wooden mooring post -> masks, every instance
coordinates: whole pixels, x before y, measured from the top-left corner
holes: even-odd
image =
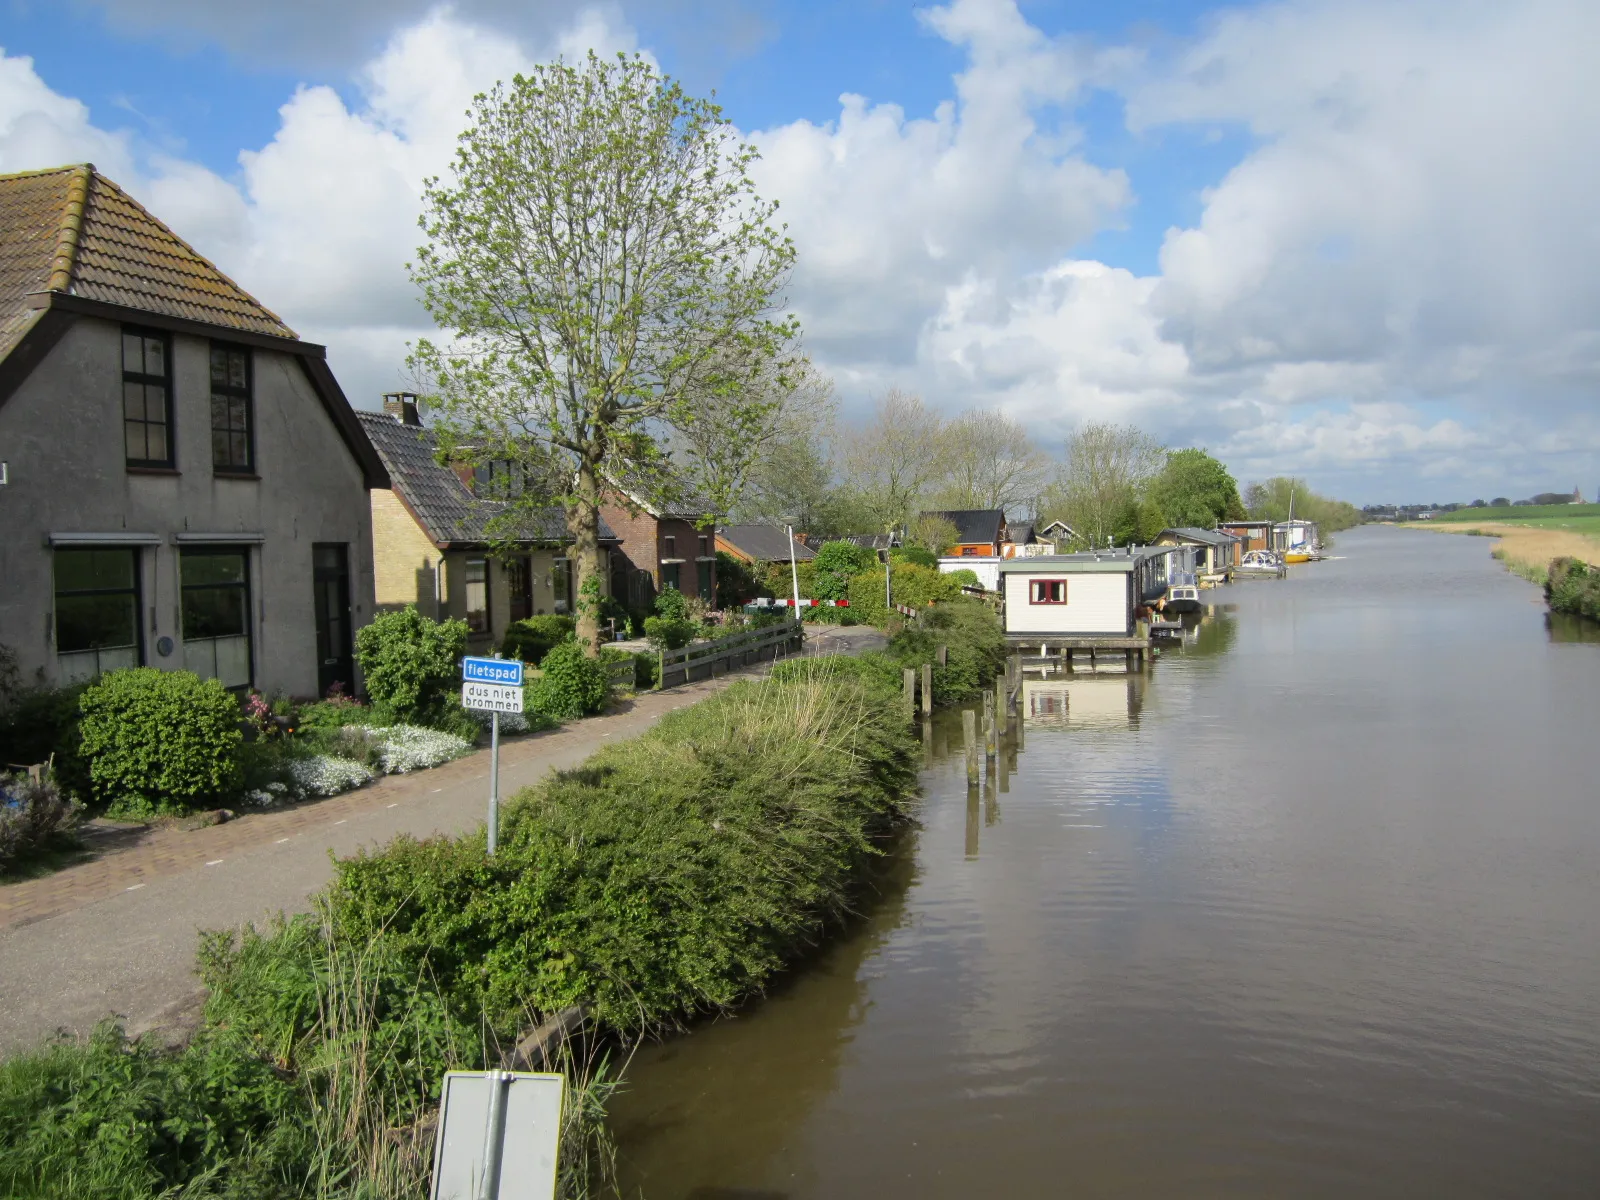
[[[1007,730],[1007,707],[1008,689],[1006,677],[1002,674],[995,679],[993,703],[994,708],[997,738],[1003,738]]]
[[[933,669],[931,664],[924,663],[921,669],[922,711],[925,717],[930,717],[933,711],[934,704],[933,689]]]
[[[976,715],[972,709],[964,709],[962,716],[963,738],[965,752],[967,780],[969,788],[977,788],[979,781],[979,767],[976,731]]]
[[[940,644],[936,650],[936,660],[939,666],[948,666],[948,646]]]
[[[903,705],[907,722],[911,721],[915,714],[916,671],[912,668],[903,668]]]
[[[983,696],[983,733],[986,758],[992,761],[997,751],[997,745],[995,729],[995,716],[993,695],[986,691]]]

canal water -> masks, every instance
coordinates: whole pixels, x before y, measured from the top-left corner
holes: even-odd
[[[1332,561],[1292,568],[1288,579],[1215,590],[1199,627],[1146,676],[1088,675],[1029,685],[1023,744],[1009,743],[993,785],[971,798],[949,714],[934,727],[920,822],[886,866],[879,898],[860,923],[760,1003],[636,1056],[614,1114],[626,1194],[657,1200],[839,1200],[858,1197],[1594,1197],[1600,1194],[1600,641],[1581,623],[1549,621],[1536,590],[1491,561],[1486,539],[1377,528],[1341,534]]]

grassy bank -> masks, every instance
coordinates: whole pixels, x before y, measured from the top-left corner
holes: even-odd
[[[1459,520],[1410,523],[1405,527],[1494,538],[1496,542],[1490,553],[1514,573],[1537,584],[1545,583],[1550,562],[1558,557],[1568,557],[1594,564],[1600,564],[1600,516],[1580,516],[1565,519],[1553,516],[1536,516],[1521,520]],[[1518,510],[1493,510],[1543,512],[1529,508]],[[1586,509],[1597,506],[1571,506]],[[1446,516],[1461,517],[1461,512]]]
[[[844,670],[828,659],[786,664],[772,681],[740,683],[516,797],[508,808],[498,857],[487,860],[483,837],[398,839],[382,850],[339,862],[336,880],[309,913],[260,929],[206,938],[200,968],[209,993],[203,1025],[184,1048],[130,1042],[112,1025],[83,1042],[63,1042],[0,1065],[0,1194],[23,1197],[286,1197],[393,1198],[425,1195],[437,1087],[446,1068],[497,1065],[518,1036],[547,1014],[577,1001],[587,1005],[604,1045],[615,1046],[739,1003],[808,951],[863,902],[863,879],[882,842],[908,814],[919,750],[903,719],[889,660]],[[603,1057],[566,1064],[577,1085],[563,1150],[562,1195],[588,1195],[606,1159],[596,1119],[613,1075]],[[963,667],[948,678],[952,693],[967,685]]]

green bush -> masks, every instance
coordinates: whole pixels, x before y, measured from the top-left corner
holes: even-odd
[[[811,565],[814,573],[814,590],[801,598],[830,599],[846,599],[852,578],[880,567],[875,551],[847,541],[831,541],[819,547]]]
[[[421,616],[412,604],[401,610],[380,614],[357,634],[357,653],[373,705],[385,723],[406,723],[428,726],[450,718],[448,700],[458,699],[459,661],[465,653],[468,630],[465,622],[458,619],[440,623]]]
[[[659,684],[660,660],[656,653],[648,651],[639,651],[634,654],[635,670],[635,687],[639,690],[653,689]]]
[[[936,570],[909,562],[896,562],[890,566],[894,604],[921,609],[934,602],[948,601],[960,597],[960,585]],[[880,570],[859,575],[850,582],[849,597],[851,609],[858,620],[875,625],[882,624],[890,614],[885,604],[883,575]]]
[[[139,816],[183,812],[234,796],[240,787],[241,714],[238,702],[216,679],[202,681],[192,673],[138,668],[109,673],[85,690],[80,700],[82,752],[88,761],[93,795],[116,815]]]
[[[890,562],[906,562],[937,569],[938,563],[938,557],[933,551],[921,546],[901,546],[890,549],[889,554]]]
[[[659,649],[675,650],[687,645],[693,640],[698,628],[696,623],[684,618],[672,618],[664,616],[648,617],[644,622],[644,632],[651,644]]]
[[[975,571],[969,568],[959,568],[946,573],[948,578],[960,585],[974,587],[982,586],[980,579]]]
[[[275,1199],[301,1196],[314,1148],[309,1139],[309,1113],[300,1089],[228,1032],[207,1028],[182,1049],[169,1049],[153,1041],[129,1040],[119,1025],[107,1021],[83,1042],[60,1040],[35,1053],[11,1058],[0,1066],[0,1195],[46,1200],[142,1200],[178,1194],[198,1196]]]
[[[371,707],[349,698],[338,698],[304,705],[294,714],[293,727],[300,731],[340,728],[347,725],[376,726],[389,723],[380,719]]]
[[[588,656],[576,640],[558,644],[545,656],[542,672],[533,690],[532,707],[556,720],[567,720],[598,712],[606,703],[608,686],[605,667],[598,659]]]
[[[669,585],[662,589],[655,602],[655,612],[660,617],[678,620],[686,619],[688,615],[688,598],[676,588]]]
[[[1585,562],[1569,557],[1557,557],[1550,564],[1545,585],[1545,594],[1550,607],[1555,611],[1580,615],[1600,621],[1600,571],[1589,567]]]
[[[10,705],[0,713],[0,764],[29,765],[51,761],[54,780],[65,792],[86,803],[92,796],[87,763],[81,754],[80,699],[87,685],[79,684],[65,687],[23,689],[14,693]]]
[[[573,618],[560,615],[539,615],[509,625],[501,650],[503,655],[537,666],[542,662],[546,654],[556,645],[574,637],[576,624]]]
[[[713,698],[666,716],[654,728],[520,794],[509,808],[496,858],[485,858],[482,837],[396,840],[383,850],[342,861],[332,899],[339,933],[356,945],[378,936],[411,963],[411,974],[435,980],[458,1014],[487,1013],[491,1024],[584,1000],[604,1025],[631,1035],[739,1002],[815,943],[827,925],[848,915],[876,843],[903,815],[915,782],[917,748],[889,690],[831,669],[787,669],[782,680],[736,684]]]

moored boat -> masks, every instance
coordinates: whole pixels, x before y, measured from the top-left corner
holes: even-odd
[[[1194,613],[1200,611],[1201,605],[1198,586],[1194,584],[1175,584],[1169,588],[1161,608],[1164,613]]]

